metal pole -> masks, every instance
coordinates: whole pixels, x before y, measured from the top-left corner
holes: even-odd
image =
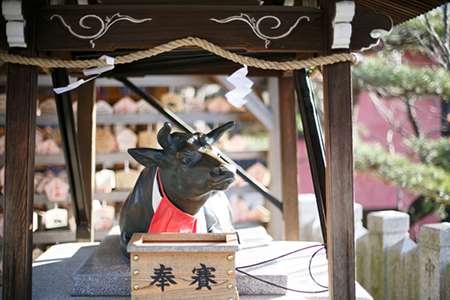
[[[73,205],[74,205],[74,214],[77,226],[76,236],[77,240],[90,240],[90,232],[89,225],[90,215],[86,210],[87,206],[86,199],[84,192],[80,159],[76,134],[76,130],[72,105],[71,95],[70,91],[60,94],[55,94],[55,98],[63,148]],[[69,85],[68,70],[61,68],[52,69],[52,79],[54,87],[60,87]]]
[[[322,134],[318,117],[314,101],[314,96],[312,91],[310,79],[307,74],[307,70],[303,69],[294,71],[294,78],[298,101],[299,108],[305,135],[305,140],[307,148],[308,156],[315,193],[324,244],[327,248],[327,226],[326,222],[325,185],[325,169],[326,165],[324,148]]]

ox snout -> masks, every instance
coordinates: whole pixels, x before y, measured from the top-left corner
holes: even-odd
[[[232,165],[226,164],[224,164],[214,168],[209,174],[209,181],[210,181],[215,184],[219,183],[228,182],[229,184],[233,183],[236,179],[235,180],[236,172],[236,167]]]

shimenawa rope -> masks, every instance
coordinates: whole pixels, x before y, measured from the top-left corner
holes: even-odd
[[[358,59],[355,55],[347,53],[342,53],[321,57],[298,61],[288,61],[282,62],[262,60],[235,54],[225,50],[203,39],[191,37],[175,40],[168,43],[157,46],[151,49],[135,52],[127,55],[115,57],[114,64],[124,64],[150,57],[182,47],[187,46],[197,46],[202,48],[217,55],[237,63],[262,69],[275,70],[283,70],[283,71],[300,69],[349,61],[354,65],[358,63]],[[0,51],[0,59],[9,63],[38,66],[44,69],[53,68],[81,68],[85,69],[93,67],[107,66],[106,62],[98,59],[84,60],[63,60],[23,57],[18,55],[11,55]]]

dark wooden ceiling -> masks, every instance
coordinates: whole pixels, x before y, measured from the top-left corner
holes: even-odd
[[[216,73],[228,73],[239,65],[211,54],[204,50],[182,49],[161,55],[157,58],[148,59],[125,66],[117,66],[114,71],[103,76],[127,76],[149,74],[188,73]],[[392,0],[388,1],[382,0],[355,0],[357,8],[367,7],[388,15],[392,20],[394,25],[400,24],[425,13],[446,3],[446,1],[430,0]],[[134,4],[169,5],[200,5],[214,7],[214,5],[240,6],[245,5],[251,7],[272,6],[272,10],[283,5],[284,0],[166,0],[88,0],[92,8],[97,8],[117,5],[125,2],[129,5]],[[243,48],[239,50],[227,49],[237,53],[262,59],[283,61],[295,58],[302,59],[314,56],[314,51],[303,53],[306,57],[298,57],[301,51],[278,53],[272,53],[268,51],[264,53],[252,53],[251,49]],[[100,53],[77,51],[74,48],[67,58],[85,59],[94,57]],[[0,39],[1,49],[7,49],[5,27],[0,25]],[[354,35],[358,36],[357,40],[361,40],[360,36],[368,36],[364,30],[361,33],[355,23]],[[64,58],[61,53],[52,52],[56,58]],[[112,56],[119,55],[121,50],[109,52]],[[306,0],[295,0],[295,5],[301,5]],[[76,4],[77,0],[67,0],[65,4]],[[0,24],[5,25],[5,20],[0,13]],[[317,0],[319,9],[323,0]],[[302,36],[301,40],[304,44],[307,40]],[[84,45],[83,42],[77,41],[77,45]],[[132,51],[129,49],[123,49],[125,53]],[[277,46],[276,42],[271,48],[272,50]],[[155,32],[152,32],[152,38],[155,38]],[[360,49],[360,44],[355,48]],[[248,43],[247,37],[244,43]],[[48,50],[47,55],[52,54]],[[256,41],[261,44],[260,40]]]
[[[400,24],[423,14],[448,2],[449,1],[427,0],[360,0],[355,0],[356,5],[362,7],[369,7],[379,12],[383,12],[391,17],[394,25]]]
[[[368,7],[380,12],[386,13],[392,18],[394,25],[400,24],[425,13],[450,1],[428,0],[354,0],[357,6],[362,7]],[[169,4],[202,4],[213,5],[217,4],[224,5],[283,5],[284,1],[282,0],[227,0],[225,1],[219,0],[140,0],[125,1],[129,4],[136,3]],[[113,4],[123,3],[123,0],[88,0],[92,3]],[[296,5],[303,1],[295,0]],[[322,0],[318,0],[319,6],[321,1]]]

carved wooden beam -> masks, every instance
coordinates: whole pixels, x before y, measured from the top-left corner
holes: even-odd
[[[63,6],[45,6],[38,12],[37,35],[37,50],[44,51],[112,51],[116,49],[148,49],[174,40],[191,36],[200,37],[226,49],[243,49],[251,51],[290,52],[321,52],[323,48],[323,11],[314,7],[284,6],[234,6],[206,5],[65,5]],[[361,50],[379,41],[371,37],[371,33],[378,30],[389,31],[393,24],[387,15],[364,9],[357,9],[351,25],[351,50]]]
[[[294,49],[301,51],[308,51],[308,45],[321,44],[322,34],[321,22],[314,22],[322,15],[322,11],[316,8],[298,7],[289,7],[239,6],[233,7],[216,5],[212,6],[180,5],[175,6],[163,5],[107,5],[85,6],[69,6],[46,6],[39,13],[37,45],[39,50],[82,50],[109,51],[122,48],[133,49],[145,49],[181,38],[192,36],[203,38],[224,48],[236,48],[266,51],[288,51]],[[288,40],[289,50],[285,46]]]
[[[352,37],[350,45],[351,50],[362,50],[367,49],[378,44],[379,40],[381,36],[387,34],[392,30],[393,26],[393,22],[391,18],[387,15],[383,13],[378,12],[370,8],[363,7],[361,8],[356,8],[356,12],[352,22],[352,31],[353,29]]]

